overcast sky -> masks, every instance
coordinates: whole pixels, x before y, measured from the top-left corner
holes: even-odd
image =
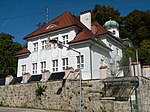
[[[49,21],[53,19],[59,15],[66,11],[70,11],[72,14],[77,15],[86,10],[92,10],[95,3],[96,4],[108,5],[112,6],[120,12],[122,16],[125,16],[130,12],[136,9],[141,10],[150,10],[150,1],[148,0],[0,0],[0,32],[8,33],[14,36],[15,38],[14,40],[22,44],[26,42],[23,39],[25,36],[37,29],[37,26],[36,26],[39,22],[43,22],[46,21],[46,16],[44,12],[45,8],[45,6],[48,6],[49,8]]]

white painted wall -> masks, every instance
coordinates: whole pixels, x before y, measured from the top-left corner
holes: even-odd
[[[46,70],[50,70],[48,71],[53,72],[52,69],[52,60],[58,59],[58,72],[59,72],[63,71],[62,66],[62,58],[68,58],[69,65],[67,66],[77,69],[77,58],[76,58],[79,54],[71,50],[69,50],[66,48],[58,48],[58,46],[51,45],[51,49],[47,49],[41,50],[42,46],[41,41],[46,40],[47,40],[49,36],[51,40],[52,39],[56,38],[57,36],[60,42],[61,41],[62,43],[63,39],[62,36],[64,35],[68,35],[69,42],[75,38],[77,32],[76,31],[74,28],[69,28],[71,29],[62,30],[58,32],[52,33],[45,35],[41,36],[28,40],[28,50],[32,53],[28,56],[30,57],[20,57],[18,61],[18,66],[17,77],[22,76],[21,65],[25,65],[26,63],[26,71],[33,75],[32,72],[32,65],[33,63],[37,63],[37,74],[41,74],[41,62],[46,61]],[[72,47],[76,50],[80,52],[84,57],[84,68],[81,69],[82,73],[82,78],[85,79],[95,79],[100,78],[100,76],[99,67],[103,65],[100,60],[104,57],[110,58],[114,56],[116,52],[115,49],[116,47],[117,49],[117,44],[112,41],[105,38],[101,40],[108,46],[110,42],[112,45],[112,49],[113,51],[109,55],[109,52],[97,46],[93,45],[91,47],[91,45],[87,43],[74,46]],[[33,43],[36,43],[34,42],[38,42],[38,51],[33,51]],[[118,47],[120,57],[122,54],[122,52],[120,47]],[[67,43],[66,46],[68,46]],[[91,59],[90,57],[91,55]],[[91,71],[92,69],[92,73]]]

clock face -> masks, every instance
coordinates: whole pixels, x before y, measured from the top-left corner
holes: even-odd
[[[33,52],[32,55],[32,61],[37,61],[38,55],[38,53],[37,52]]]

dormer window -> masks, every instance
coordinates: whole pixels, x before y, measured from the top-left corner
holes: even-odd
[[[56,24],[51,24],[45,29],[53,28],[57,26]]]

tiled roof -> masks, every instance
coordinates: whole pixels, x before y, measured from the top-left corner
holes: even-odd
[[[46,24],[42,27],[33,32],[24,38],[25,39],[31,38],[38,35],[53,31],[62,29],[68,27],[72,26],[76,26],[80,29],[76,36],[73,40],[68,43],[69,44],[82,41],[89,39],[91,39],[98,43],[99,44],[107,48],[106,46],[101,40],[97,39],[96,38],[97,35],[104,34],[108,32],[107,30],[106,30],[100,25],[96,22],[94,22],[93,21],[92,26],[95,26],[96,29],[92,29],[92,31],[88,29],[85,25],[80,22],[79,19],[78,19],[69,12],[66,12],[64,13],[53,20]],[[48,26],[51,26],[49,25],[54,25],[54,27],[48,28]],[[94,31],[93,30],[97,30],[94,34]]]
[[[74,39],[75,40],[73,40],[68,43],[73,43],[85,40],[90,38],[94,38],[95,37],[94,34],[87,29],[83,29],[80,33],[78,33]]]
[[[27,54],[31,52],[26,48],[24,48],[19,51],[14,54],[17,55]]]
[[[95,35],[99,35],[104,34],[109,32],[98,23],[97,22],[93,22],[92,25],[92,31]]]
[[[36,30],[30,34],[23,38],[26,39],[30,38],[34,36],[35,36],[49,32],[57,30],[71,26],[76,25],[79,27],[80,27],[80,25],[78,21],[77,22],[75,18],[70,12],[66,12],[64,13],[53,20],[46,24],[40,28]],[[47,27],[51,25],[56,25],[53,27],[49,28]]]

